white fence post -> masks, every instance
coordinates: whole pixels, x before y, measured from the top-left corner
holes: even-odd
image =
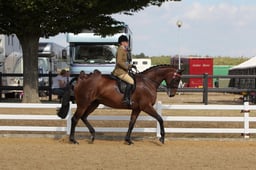
[[[67,126],[66,130],[67,128],[66,134],[69,135],[70,135],[71,124],[72,112],[72,104],[70,101],[70,105],[67,117]]]
[[[250,110],[249,109],[249,102],[247,101],[244,102],[244,107],[242,111],[244,114],[244,135],[243,133],[244,137],[245,138],[249,138],[249,134],[250,136],[249,131],[249,114]]]
[[[160,101],[159,100],[156,104],[156,110],[161,117],[162,117],[162,102]],[[160,130],[160,126],[158,121],[157,120],[156,134],[157,137],[161,137]]]

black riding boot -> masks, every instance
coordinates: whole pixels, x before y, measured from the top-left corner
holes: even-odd
[[[131,92],[133,85],[129,84],[126,85],[128,86],[126,86],[124,95],[123,102],[124,103],[129,106],[133,103],[130,101]]]

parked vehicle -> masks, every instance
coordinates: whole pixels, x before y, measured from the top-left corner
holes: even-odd
[[[117,49],[118,43],[118,39],[120,35],[126,35],[129,40],[129,45],[130,51],[132,48],[132,34],[128,26],[125,26],[123,30],[119,33],[115,34],[112,36],[108,36],[104,37],[97,35],[91,31],[85,30],[82,32],[77,34],[71,33],[67,33],[67,42],[69,43],[70,55],[70,70],[71,74],[79,74],[80,71],[83,70],[87,73],[93,72],[95,69],[99,70],[103,74],[110,74],[114,68],[116,60],[115,57]]]
[[[64,66],[68,68],[68,66],[65,61],[62,60],[62,50],[65,48],[57,44],[49,42],[46,43],[39,43],[38,54],[38,73],[42,74],[57,73],[57,70]],[[15,74],[22,74],[23,72],[23,60],[22,53],[17,52],[13,52],[5,58],[4,63],[3,69],[3,73]],[[23,76],[15,77],[12,76],[2,77],[2,85],[5,86],[23,86]],[[12,97],[19,96],[22,92],[22,90],[4,90],[3,92],[7,98]],[[43,77],[39,76],[39,86],[47,86],[49,83],[49,78],[47,77]]]
[[[190,57],[182,57],[181,60],[181,69],[184,69],[183,75],[189,74],[192,75],[201,75],[206,73],[209,75],[213,75],[213,58],[208,58]],[[203,82],[202,78],[189,78],[187,79],[182,79],[183,83],[187,83],[186,84],[187,87],[196,88],[202,88],[203,86]],[[173,59],[172,57],[170,63],[178,68],[178,57],[174,57]],[[213,87],[213,82],[212,78],[209,78],[208,81],[208,87]]]
[[[18,39],[16,35],[14,34],[7,35],[1,34],[0,35],[0,72],[3,72],[3,69],[5,58],[11,54],[13,52],[15,52],[22,53],[22,49]]]
[[[132,64],[136,66],[138,71],[141,72],[151,67],[151,59],[149,58],[133,58],[132,60]]]

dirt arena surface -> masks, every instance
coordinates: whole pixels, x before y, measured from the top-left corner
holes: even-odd
[[[136,141],[134,145],[128,146],[121,140],[96,140],[94,144],[89,144],[87,140],[81,140],[79,145],[70,144],[67,139],[35,138],[6,138],[4,137],[0,139],[0,150],[1,156],[0,167],[4,170],[53,170],[68,170],[72,169],[77,170],[131,170],[135,169],[142,170],[155,170],[159,169],[166,170],[189,170],[187,169],[198,170],[202,169],[207,170],[228,170],[255,169],[256,149],[256,141],[240,140],[233,141],[229,140],[180,140],[169,140],[163,145],[159,143],[157,139],[140,140]]]
[[[138,139],[134,137],[134,145],[129,146],[123,142],[123,135],[118,135],[119,137],[115,138],[115,134],[111,137],[104,138],[105,134],[98,138],[96,137],[94,144],[88,143],[88,135],[78,138],[79,145],[70,144],[67,136],[53,137],[36,137],[20,134],[19,136],[3,135],[0,138],[0,169],[7,170],[70,170],[70,169],[79,170],[156,170],[160,169],[165,170],[224,170],[239,170],[256,169],[256,139],[252,137],[250,139],[238,138],[218,138],[209,136],[201,138],[195,137],[168,137],[164,145],[162,144],[151,134],[147,137],[140,134]],[[200,104],[202,101],[202,94],[186,94],[178,95],[171,99],[167,97],[165,93],[159,93],[158,100],[168,104]],[[239,99],[240,95],[226,94],[211,94],[209,97],[209,104],[243,104]],[[17,110],[21,114],[34,114],[38,112],[40,114],[56,114],[54,109],[54,112],[45,111],[45,113],[41,110]],[[0,113],[10,113],[10,109],[2,109]],[[224,114],[215,112],[214,114]],[[195,114],[193,113],[185,113],[188,114]],[[180,127],[179,123],[177,126]]]

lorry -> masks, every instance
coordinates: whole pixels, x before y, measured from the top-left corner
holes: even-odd
[[[92,72],[96,69],[98,70],[103,74],[110,74],[115,67],[116,59],[116,53],[118,46],[118,38],[122,35],[126,35],[129,40],[129,50],[133,49],[132,48],[132,32],[126,24],[120,32],[113,35],[104,37],[97,35],[93,32],[89,30],[85,30],[80,33],[76,34],[72,33],[67,33],[67,41],[69,45],[70,65],[70,74],[79,74],[79,72],[83,70],[86,74]]]
[[[16,35],[14,34],[8,35],[0,34],[0,72],[3,72],[3,69],[5,58],[13,52],[15,52],[22,53],[22,49],[20,45],[19,41]]]
[[[62,53],[64,49],[65,48],[55,43],[49,42],[41,42],[39,43],[38,52],[38,70],[39,74],[47,74],[51,73],[56,74],[58,70],[58,69],[62,69],[64,67],[68,68],[68,66],[62,57]],[[18,52],[12,52],[11,54],[7,56],[4,60],[3,69],[3,73],[14,74],[22,74],[23,72],[23,60],[22,53]],[[23,77],[21,76],[17,77],[11,76],[4,76],[2,79],[2,86],[23,86]],[[4,93],[6,98],[11,98],[22,95],[22,90],[4,90],[3,93]],[[40,77],[39,75],[39,86],[45,86],[49,85],[49,78],[47,77]]]

